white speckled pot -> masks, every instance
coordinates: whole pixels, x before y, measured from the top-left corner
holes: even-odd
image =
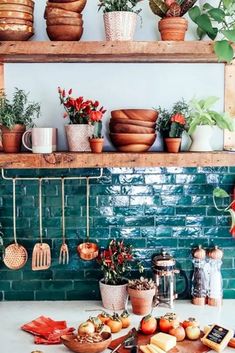
[[[137,21],[137,14],[132,12],[124,11],[116,11],[112,12],[108,12],[104,13],[104,22],[106,38],[107,41],[129,41],[133,40]]]
[[[76,125],[70,124],[72,125],[66,125],[65,128],[69,151],[74,152],[86,152],[91,151],[89,140],[89,138],[92,134],[92,126],[91,126],[87,124],[74,124]]]
[[[112,285],[104,284],[101,279],[99,283],[102,301],[103,307],[106,309],[115,310],[122,310],[126,307],[125,306],[128,296],[127,287],[128,281],[124,284],[120,285]]]

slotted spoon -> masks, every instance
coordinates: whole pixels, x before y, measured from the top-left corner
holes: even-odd
[[[64,185],[64,178],[61,178],[61,200],[62,218],[62,244],[60,250],[59,260],[59,264],[68,264],[69,262],[69,254],[68,245],[66,244],[65,229],[65,204]]]
[[[4,256],[3,260],[5,265],[10,269],[15,270],[21,269],[26,263],[28,258],[28,255],[27,251],[22,245],[18,244],[17,240],[16,231],[16,181],[17,180],[13,179],[13,225],[14,243],[10,245],[5,248]]]
[[[39,178],[39,229],[40,243],[36,243],[33,250],[32,259],[32,270],[36,271],[37,270],[45,270],[49,268],[51,264],[51,254],[50,247],[47,243],[43,243],[43,237],[42,232],[43,234],[42,225],[42,180],[43,179]]]

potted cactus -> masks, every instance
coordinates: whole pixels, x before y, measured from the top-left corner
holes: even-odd
[[[153,280],[142,277],[139,278],[141,279],[130,280],[128,284],[128,294],[129,294],[132,306],[133,313],[137,315],[146,315],[150,313],[152,308],[153,300],[156,290],[155,284]]]
[[[161,39],[164,41],[183,41],[185,38],[185,34],[188,28],[188,21],[183,17],[188,11],[196,2],[198,0],[149,0],[149,4],[151,9],[155,15],[159,16],[161,19],[158,24],[158,27],[161,34]]]
[[[102,152],[104,139],[102,136],[102,122],[101,120],[99,121],[95,121],[93,124],[93,132],[92,136],[89,140],[91,151],[95,153],[100,153]]]

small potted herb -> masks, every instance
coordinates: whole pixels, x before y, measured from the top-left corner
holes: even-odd
[[[164,41],[183,41],[185,38],[185,34],[188,28],[188,21],[183,17],[188,11],[196,2],[198,0],[149,0],[149,4],[151,9],[153,13],[161,18],[158,24],[158,27],[161,34],[161,39]]]
[[[183,132],[187,129],[187,120],[189,112],[189,107],[187,103],[183,100],[176,102],[173,106],[171,110],[163,109],[160,107],[158,108],[159,116],[157,122],[157,130],[162,134],[167,151],[171,153],[175,153],[179,152],[181,144],[182,136]]]
[[[102,111],[97,111],[91,112],[90,117],[90,122],[93,126],[93,132],[92,136],[89,140],[91,151],[95,153],[101,153],[103,149],[103,145],[104,139],[102,136],[102,117],[105,112],[104,110]]]
[[[99,0],[98,8],[103,10],[104,16],[104,22],[106,38],[107,41],[122,41],[133,40],[134,35],[137,21],[137,16],[141,11],[141,9],[136,9],[137,4],[143,0]]]
[[[147,279],[143,277],[140,277],[140,279],[130,280],[128,284],[128,292],[132,306],[133,313],[139,315],[145,315],[150,313],[152,308],[153,301],[154,295],[155,297],[156,287],[154,281],[151,279]]]
[[[11,153],[17,153],[21,151],[22,136],[26,129],[26,127],[33,127],[33,118],[39,118],[40,112],[40,107],[39,103],[30,102],[28,98],[28,93],[21,89],[15,88],[13,93],[12,100],[8,99],[6,94],[2,90],[0,93],[0,123],[2,134],[2,140],[3,148],[4,152]]]

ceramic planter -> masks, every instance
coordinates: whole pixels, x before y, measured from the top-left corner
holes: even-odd
[[[78,124],[74,125],[70,124],[72,125],[66,125],[65,128],[69,151],[74,152],[87,152],[91,151],[90,147],[89,138],[92,134],[92,128],[90,125],[86,124]]]
[[[165,138],[164,141],[166,146],[167,152],[174,153],[178,153],[180,149],[181,143],[181,138]]]
[[[161,39],[164,41],[184,41],[185,37],[185,34],[188,28],[188,22],[185,18],[181,17],[167,17],[169,18],[164,18],[159,21],[158,23],[158,27],[161,34]]]
[[[102,279],[99,283],[100,290],[102,301],[103,306],[105,309],[116,310],[123,310],[125,307],[128,297],[127,287],[128,285],[128,281],[125,283],[121,285],[111,285],[105,284]]]
[[[146,315],[150,313],[152,309],[153,301],[153,299],[155,295],[156,289],[142,290],[138,290],[130,288],[128,288],[128,294],[130,295],[130,299],[132,306],[133,313],[137,315]]]
[[[190,151],[196,151],[200,152],[207,151],[211,151],[213,150],[211,146],[211,139],[213,131],[213,127],[208,125],[200,125],[202,126],[197,126],[195,131],[191,134],[192,142],[193,140],[191,147],[190,146]]]
[[[89,142],[90,144],[91,151],[94,153],[101,153],[103,149],[103,145],[104,139],[102,138],[90,138]]]
[[[113,11],[115,12],[110,12],[104,13],[104,21],[106,40],[109,41],[129,41],[133,40],[137,21],[137,14],[127,11]]]
[[[2,133],[2,139],[3,151],[7,153],[19,153],[21,149],[22,137],[23,133],[25,132],[26,128],[25,126],[20,124],[16,124],[12,129],[9,129],[3,126],[1,127]]]

